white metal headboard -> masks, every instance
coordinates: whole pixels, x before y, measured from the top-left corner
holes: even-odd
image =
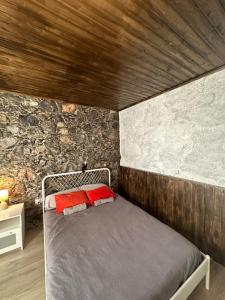
[[[61,191],[67,190],[81,186],[81,185],[99,183],[106,183],[109,187],[111,183],[111,179],[110,170],[107,168],[101,168],[97,169],[93,169],[87,170],[85,172],[79,171],[57,174],[48,175],[42,179],[42,202],[44,208],[45,206],[45,198],[47,195]]]

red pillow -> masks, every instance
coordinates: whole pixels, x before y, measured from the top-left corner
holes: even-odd
[[[84,191],[77,191],[73,192],[64,194],[55,195],[56,208],[56,212],[57,214],[62,213],[65,208],[71,207],[82,204],[88,204],[88,199]]]
[[[92,190],[86,191],[85,192],[88,198],[91,205],[94,205],[94,202],[97,200],[104,199],[112,197],[115,199],[115,194],[110,188],[106,186],[103,186]]]

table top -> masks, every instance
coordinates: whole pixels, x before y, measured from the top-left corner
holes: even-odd
[[[24,203],[20,203],[18,204],[14,204],[9,206],[7,209],[3,210],[0,211],[0,221],[2,221],[13,218],[21,216],[24,206]]]

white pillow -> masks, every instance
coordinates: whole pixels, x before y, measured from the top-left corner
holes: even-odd
[[[80,189],[78,188],[74,188],[72,189],[66,190],[51,194],[45,197],[45,210],[49,210],[54,209],[56,208],[55,197],[55,195],[63,194],[72,192],[77,191]]]
[[[83,204],[72,206],[74,207],[69,207],[64,209],[63,212],[64,215],[69,215],[74,213],[77,212],[81,211],[86,209],[87,207],[86,203],[83,203]]]
[[[107,185],[102,183],[98,183],[96,184],[89,184],[80,186],[79,189],[82,190],[87,191],[99,188],[104,186],[108,186]]]
[[[98,206],[103,204],[113,202],[114,200],[114,198],[112,197],[110,197],[108,198],[96,200],[94,203],[94,206]]]

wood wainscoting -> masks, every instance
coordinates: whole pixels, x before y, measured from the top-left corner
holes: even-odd
[[[218,262],[225,266],[225,188],[219,187],[197,182],[171,177],[149,172],[124,167],[120,167],[119,184],[119,193],[127,199],[139,206],[152,215],[176,230],[191,241],[203,252],[208,254]]]

